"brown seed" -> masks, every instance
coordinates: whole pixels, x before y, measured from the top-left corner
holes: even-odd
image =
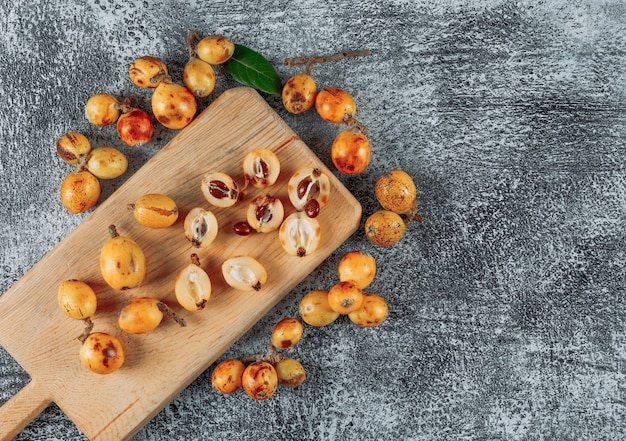
[[[272,150],[265,148],[256,148],[249,152],[245,157],[243,163],[243,171],[246,181],[253,186],[257,188],[265,188],[274,184],[278,178],[280,171],[280,162],[277,156]]]
[[[225,208],[234,205],[239,199],[240,194],[238,186],[230,176],[222,172],[210,172],[205,174],[201,183],[201,190],[206,200],[214,206]]]
[[[330,182],[327,176],[317,168],[309,167],[305,166],[297,170],[291,177],[288,182],[288,195],[291,202],[295,209],[299,211],[304,210],[305,204],[312,199],[317,199],[321,209],[328,201],[330,194]]]
[[[214,180],[209,183],[209,192],[215,197],[219,199],[229,196],[230,192],[229,188],[223,182]]]
[[[311,177],[307,177],[298,183],[297,192],[299,198],[303,198],[305,195],[312,181]]]
[[[233,229],[235,233],[241,236],[246,236],[250,235],[253,231],[252,227],[250,226],[248,222],[244,221],[239,221],[234,224]]]
[[[318,216],[320,212],[320,206],[317,200],[318,199],[310,199],[306,204],[304,208],[304,211],[307,216],[311,218],[314,218]]]
[[[250,203],[246,214],[247,222],[253,229],[259,232],[266,233],[274,231],[280,227],[284,217],[284,208],[282,202],[278,199],[266,194],[262,194],[254,198]]]

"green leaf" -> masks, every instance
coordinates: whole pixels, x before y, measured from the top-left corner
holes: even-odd
[[[233,54],[229,60],[224,63],[224,68],[234,79],[240,83],[260,90],[267,93],[280,95],[282,92],[282,83],[274,67],[263,56],[249,48],[235,43],[235,49]]]

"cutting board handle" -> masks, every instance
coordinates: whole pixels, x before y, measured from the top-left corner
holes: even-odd
[[[39,385],[35,380],[31,380],[27,385],[18,392],[0,407],[0,441],[8,441],[14,438],[49,405],[52,401],[47,390]]]

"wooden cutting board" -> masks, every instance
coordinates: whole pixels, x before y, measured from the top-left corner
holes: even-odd
[[[362,206],[254,89],[242,87],[229,90],[217,99],[97,208],[73,231],[0,298],[0,343],[30,375],[31,381],[0,408],[0,440],[11,439],[52,402],[56,403],[89,439],[102,441],[129,439],[198,376],[354,232],[360,224]],[[300,166],[310,165],[318,167],[331,179],[331,197],[318,218],[322,229],[321,245],[313,254],[302,257],[289,256],[282,248],[276,232],[242,237],[233,233],[232,224],[245,218],[246,203],[263,190],[248,187],[245,200],[230,208],[212,208],[199,191],[201,178],[207,171],[222,171],[229,174],[239,183],[243,182],[242,161],[247,152],[256,147],[272,148],[282,162],[279,181],[267,191],[284,202],[286,215],[294,211],[287,195],[287,181]],[[83,331],[83,323],[64,316],[57,304],[57,290],[61,281],[72,278],[84,280],[94,288],[99,300],[94,330],[109,332],[118,337],[125,347],[126,361],[121,369],[109,375],[95,375],[82,366],[78,357],[79,343],[76,337]],[[126,292],[115,291],[107,286],[100,275],[98,262],[101,245],[108,239],[107,227],[114,223],[120,234],[134,239],[143,248],[147,262],[147,274],[142,286]],[[168,317],[151,334],[129,335],[121,331],[116,323],[119,310],[130,297],[146,295],[160,298],[186,318],[187,326],[181,327]],[[177,272],[188,263],[192,252],[197,252],[213,284],[212,297],[204,310],[194,313],[183,310],[176,302],[173,287]],[[145,193],[165,193],[179,205],[180,215],[175,225],[163,230],[152,230],[138,224],[126,206]],[[225,258],[239,254],[251,254],[266,266],[269,282],[258,292],[241,292],[231,289],[222,278],[220,266]],[[211,247],[201,250],[192,247],[182,233],[185,214],[197,205],[212,209],[217,217],[221,231]]]

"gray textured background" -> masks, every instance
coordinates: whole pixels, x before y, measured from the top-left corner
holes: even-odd
[[[415,178],[424,222],[411,227],[401,243],[389,250],[371,247],[360,230],[224,355],[238,357],[261,351],[277,319],[297,313],[298,300],[309,290],[329,285],[341,255],[354,248],[369,251],[378,259],[379,273],[371,288],[384,296],[390,305],[389,319],[377,329],[358,329],[343,319],[324,329],[307,328],[304,340],[293,350],[311,374],[304,385],[292,391],[283,390],[268,402],[253,402],[242,393],[224,397],[211,390],[209,368],[136,435],[136,440],[205,439],[417,440],[458,439],[503,440],[623,439],[626,426],[625,248],[626,204],[626,7],[623,1],[369,1],[269,0],[251,2],[152,0],[45,1],[1,2],[0,15],[0,126],[1,140],[0,171],[0,292],[5,292],[85,217],[66,214],[58,199],[58,186],[69,168],[55,155],[55,140],[68,129],[84,132],[96,145],[113,144],[127,152],[133,172],[173,137],[173,132],[158,128],[154,144],[138,149],[123,148],[112,128],[92,128],[82,114],[88,96],[101,90],[119,96],[138,95],[145,109],[150,101],[128,80],[127,67],[135,57],[151,53],[164,59],[176,77],[187,58],[185,35],[190,28],[202,34],[223,33],[267,56],[284,80],[299,70],[280,65],[285,57],[371,48],[373,56],[316,67],[313,71],[319,86],[343,86],[356,97],[359,118],[369,127],[374,159],[364,175],[340,178],[363,205],[365,216],[378,209],[372,190],[376,178],[389,168],[402,167]],[[270,104],[329,166],[329,145],[339,129],[326,125],[313,113],[295,117],[284,112],[277,97],[265,96]],[[84,438],[56,406],[51,406],[18,436],[19,440],[80,440]],[[26,372],[0,347],[0,404],[28,383]],[[236,84],[219,71],[215,96]],[[104,185],[104,198],[124,181],[120,179]]]

